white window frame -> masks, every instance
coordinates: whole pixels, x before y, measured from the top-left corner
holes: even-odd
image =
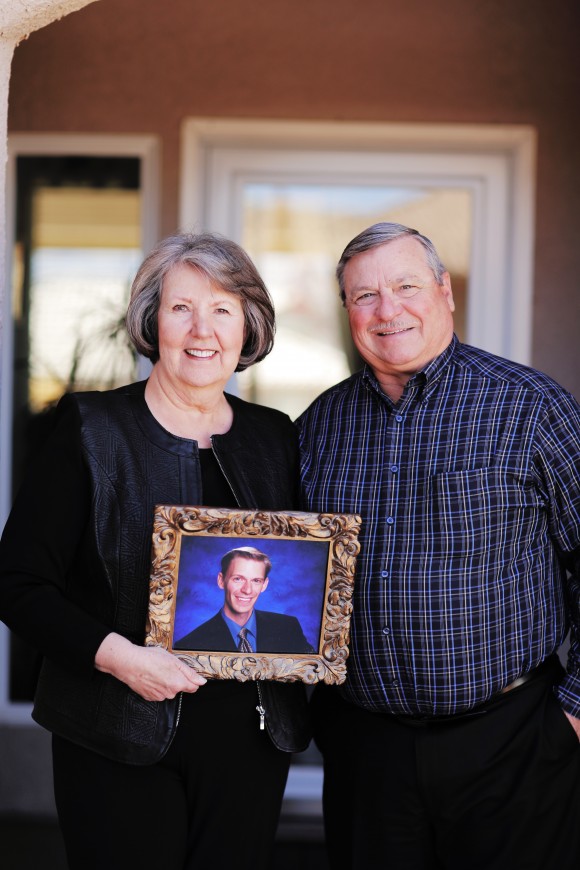
[[[527,365],[531,356],[536,134],[532,127],[523,126],[276,122],[188,118],[182,125],[181,156],[180,224],[183,229],[212,229],[240,241],[241,195],[245,182],[361,184],[468,188],[473,194],[473,230],[466,328],[468,342]]]
[[[27,134],[11,134],[8,139],[7,188],[6,192],[7,262],[4,299],[1,374],[0,411],[0,529],[4,524],[11,505],[12,417],[13,325],[12,312],[12,259],[15,239],[16,195],[16,161],[19,156],[66,156],[135,157],[141,160],[140,180],[142,247],[145,252],[149,251],[159,238],[160,188],[160,147],[158,138],[150,135]],[[0,622],[0,723],[17,724],[34,724],[30,717],[31,703],[9,701],[9,633],[7,628]]]

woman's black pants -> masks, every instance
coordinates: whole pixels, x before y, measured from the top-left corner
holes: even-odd
[[[148,866],[173,870],[266,870],[269,865],[289,764],[289,755],[276,749],[264,730],[260,732],[256,684],[225,682],[208,683],[194,695],[184,695],[177,735],[165,757],[152,766],[131,766],[109,760],[61,738],[53,737],[53,759],[55,794],[70,870],[142,870]]]

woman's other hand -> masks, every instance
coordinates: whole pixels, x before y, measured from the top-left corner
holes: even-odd
[[[95,656],[95,666],[97,670],[110,674],[126,684],[147,701],[160,701],[173,698],[180,692],[196,692],[207,680],[172,654],[158,647],[141,647],[134,644],[119,634],[111,633],[102,642]]]

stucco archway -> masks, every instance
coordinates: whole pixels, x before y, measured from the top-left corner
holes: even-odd
[[[7,124],[9,85],[12,60],[16,46],[32,32],[90,4],[96,0],[0,0],[0,385],[2,381],[2,359],[4,294],[8,292],[6,238],[6,173],[7,151]],[[3,773],[0,789],[0,811],[15,811],[24,810],[42,815],[54,813],[50,767],[50,743],[40,729],[17,729],[3,726],[0,754],[0,763]],[[36,783],[32,805],[30,794],[26,787],[32,775],[33,770]],[[0,443],[0,452],[5,446]]]
[[[0,271],[1,281],[0,304],[0,351],[2,346],[2,322],[3,300],[6,289],[6,232],[5,221],[6,205],[5,201],[7,146],[7,118],[10,72],[13,54],[17,45],[31,33],[55,21],[96,1],[97,0],[27,0],[17,3],[12,0],[0,0]],[[0,377],[2,355],[0,354]]]

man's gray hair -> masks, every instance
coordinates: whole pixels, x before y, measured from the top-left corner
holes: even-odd
[[[336,275],[339,287],[341,300],[345,305],[346,299],[344,280],[344,270],[350,259],[356,255],[400,238],[407,237],[415,238],[425,250],[427,263],[434,275],[437,284],[441,285],[443,281],[443,276],[446,270],[431,240],[414,229],[395,223],[381,222],[375,224],[364,230],[347,245],[342,254],[336,270]]]
[[[159,358],[158,333],[158,315],[164,278],[172,268],[181,264],[188,265],[205,275],[210,281],[224,290],[237,296],[241,301],[245,320],[244,341],[240,358],[236,371],[241,371],[264,358],[272,349],[275,330],[275,317],[272,299],[253,262],[244,250],[234,242],[215,233],[190,234],[185,233],[168,237],[159,242],[141,265],[133,282],[125,323],[130,338],[137,351],[155,363]]]

